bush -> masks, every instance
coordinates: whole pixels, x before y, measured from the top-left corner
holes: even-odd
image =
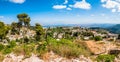
[[[34,46],[30,45],[23,45],[22,48],[23,48],[25,57],[30,57],[32,53],[34,50]]]
[[[113,62],[115,58],[115,56],[114,55],[110,55],[106,54],[108,55],[100,55],[97,57],[97,61],[100,62]]]
[[[3,54],[8,54],[12,52],[12,49],[8,47],[7,47],[3,50]]]
[[[3,49],[2,53],[4,54],[8,54],[11,53],[13,49],[16,45],[16,42],[15,41],[11,41],[8,45],[4,46],[0,46],[5,48]]]
[[[37,55],[41,56],[45,53],[47,52],[47,44],[48,43],[44,42],[43,43],[38,45],[36,49],[37,53],[40,53]]]
[[[0,51],[4,49],[4,45],[2,44],[0,44]]]
[[[103,39],[102,38],[101,36],[95,36],[94,39],[95,41],[99,41]]]
[[[82,34],[80,35],[87,36],[91,36],[95,35],[91,32],[82,32]]]
[[[13,49],[13,53],[15,53],[17,55],[22,55],[20,54],[25,55],[26,58],[31,56],[31,53],[34,53],[35,46],[36,45],[32,43],[30,44],[22,44],[18,46],[17,46]]]
[[[16,46],[16,41],[11,41],[9,44],[10,48],[12,48]]]
[[[28,43],[30,41],[28,37],[24,37],[24,43]]]

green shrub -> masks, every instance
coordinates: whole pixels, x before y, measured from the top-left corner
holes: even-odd
[[[106,54],[107,55],[100,55],[97,57],[97,61],[100,62],[113,62],[115,58],[115,56],[114,55],[110,55]]]
[[[91,36],[95,35],[91,32],[82,32],[82,34],[80,35],[87,36]]]
[[[12,51],[15,46],[16,46],[16,42],[15,41],[11,41],[8,45],[4,46],[0,46],[5,48],[2,50],[3,55],[4,54],[8,54],[12,52],[14,51]]]
[[[47,47],[47,43],[46,42],[42,42],[44,43],[38,45],[36,49],[37,53],[40,53],[37,55],[41,56],[45,53],[47,52],[47,48],[45,47]]]
[[[12,49],[7,47],[3,50],[3,54],[8,54],[12,52]]]
[[[16,46],[16,41],[11,41],[9,44],[10,48],[12,48]]]
[[[103,39],[102,38],[101,36],[95,36],[94,39],[95,41],[99,41]]]
[[[28,43],[30,41],[28,37],[24,37],[24,43]]]
[[[28,45],[23,45],[22,48],[23,48],[25,57],[30,57],[31,55],[34,50],[34,46]]]
[[[4,45],[2,44],[0,44],[0,51],[4,49]]]

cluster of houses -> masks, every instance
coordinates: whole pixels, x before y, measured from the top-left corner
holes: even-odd
[[[87,28],[75,27],[63,27],[59,29],[63,30],[61,31],[63,32],[55,31],[53,33],[53,38],[61,39],[66,37],[64,36],[68,33],[65,32],[69,32],[70,33],[69,36],[74,37],[75,34],[78,36],[75,38],[80,39],[81,39],[81,37],[85,40],[90,40],[92,36],[93,37],[98,36],[102,37],[103,40],[108,41],[116,41],[117,37],[118,39],[118,34],[114,34],[109,32],[110,31],[104,30],[101,29],[100,31],[102,32],[97,32],[100,30],[98,29],[99,30],[95,29],[96,30]],[[83,33],[86,33],[86,35],[83,35]],[[92,33],[93,35],[90,34],[89,36],[89,33]],[[48,31],[51,32],[53,31]],[[51,29],[53,29],[52,27]],[[57,28],[56,27],[56,29],[57,29]]]
[[[17,34],[12,35],[10,30],[6,37],[11,41],[14,40],[19,40],[25,37],[30,38],[35,37],[33,36],[37,33],[33,30],[31,30],[24,27],[23,26],[20,30],[20,34],[19,35]]]
[[[99,30],[95,29],[96,30],[87,28],[75,27],[60,27],[62,28],[58,28],[61,30],[57,30],[57,28],[50,28],[51,29],[45,32],[47,32],[52,33],[52,37],[58,39],[67,38],[66,35],[67,35],[72,38],[75,37],[77,39],[81,39],[81,38],[85,40],[89,40],[92,38],[90,37],[99,36],[103,38],[103,41],[116,41],[117,37],[118,39],[118,34],[114,34],[109,32],[109,31],[104,30],[100,30],[100,31],[104,31],[102,32],[98,32]],[[25,37],[30,38],[34,37],[36,33],[34,30],[32,30],[28,29],[24,27],[20,29],[20,34],[19,35],[17,34],[13,34],[15,35],[10,34],[10,30],[6,37],[10,40],[10,41],[18,39],[16,40],[18,40]],[[54,29],[56,29],[56,31],[51,31]],[[84,36],[83,33],[86,33]],[[47,29],[48,29],[48,28],[44,28]]]

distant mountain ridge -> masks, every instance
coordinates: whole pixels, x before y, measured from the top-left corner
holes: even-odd
[[[80,27],[88,27],[86,28],[95,27],[105,28],[110,27],[115,25],[117,24],[53,24],[49,25],[43,25],[43,27],[67,27],[65,26],[70,27],[77,27],[75,26]]]
[[[44,25],[42,26],[47,28],[50,27],[84,27],[94,29],[104,29],[110,31],[112,33],[120,34],[120,24],[54,24],[50,25]]]
[[[120,24],[117,24],[111,27],[106,28],[111,32],[113,33],[120,34]]]

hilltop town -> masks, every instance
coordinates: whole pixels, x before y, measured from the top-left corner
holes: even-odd
[[[38,23],[35,24],[35,26],[31,26],[30,23],[30,21],[32,21],[28,15],[24,13],[22,14],[17,14],[18,22],[12,22],[12,23],[8,25],[3,22],[0,22],[0,62],[120,62],[120,34],[118,34],[112,33],[107,30],[103,29],[96,29],[79,27],[68,27],[64,26],[60,27],[52,27],[44,28]]]

